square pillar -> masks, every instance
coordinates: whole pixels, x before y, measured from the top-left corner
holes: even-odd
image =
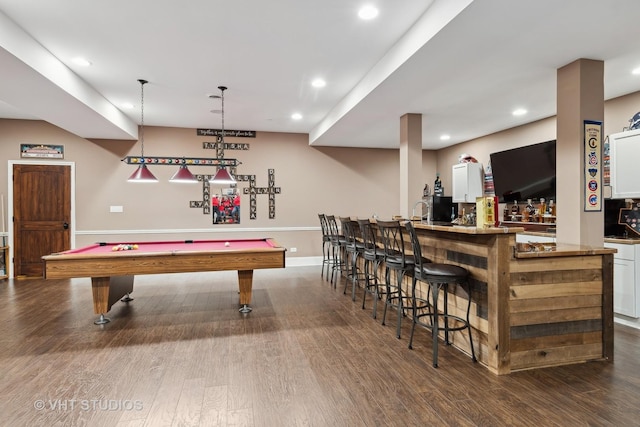
[[[422,176],[422,114],[407,113],[400,118],[400,193],[400,215],[408,219],[411,215],[413,206],[422,196],[423,183],[419,180]]]
[[[599,60],[579,59],[557,70],[557,147],[556,162],[557,190],[556,199],[557,242],[562,243],[603,247],[604,217],[603,211],[585,211],[585,173],[584,120],[604,122],[604,62]],[[599,162],[598,166],[602,171],[602,137],[598,156]],[[602,207],[605,200],[600,200]]]

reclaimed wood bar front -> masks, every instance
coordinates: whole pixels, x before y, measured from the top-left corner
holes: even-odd
[[[532,252],[516,252],[515,234],[523,228],[496,228],[478,229],[474,227],[428,225],[414,222],[422,247],[423,255],[433,261],[459,265],[469,270],[471,277],[471,321],[474,331],[474,347],[479,361],[495,374],[507,374],[514,371],[597,360],[613,360],[613,249],[557,245],[554,251]],[[449,296],[449,312],[463,312],[468,296],[457,289],[455,297]],[[454,333],[453,345],[469,353],[468,337]]]

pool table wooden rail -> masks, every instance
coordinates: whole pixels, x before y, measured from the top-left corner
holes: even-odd
[[[54,254],[43,257],[44,263],[44,279],[76,278],[81,277],[102,277],[126,275],[156,274],[255,269],[284,267],[285,248],[279,248],[282,250],[265,249],[235,250],[231,249],[214,253],[189,251],[173,251],[140,253],[132,254],[128,251],[106,254]]]

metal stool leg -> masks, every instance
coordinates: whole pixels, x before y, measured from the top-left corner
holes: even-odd
[[[467,326],[469,334],[469,338],[470,346],[472,357],[473,362],[477,362],[477,360],[474,349],[470,322],[470,318],[471,296],[471,290],[469,285],[467,288],[468,299],[468,303],[466,312],[466,316]]]
[[[438,346],[439,324],[438,302],[439,286],[437,283],[429,283],[432,293],[434,314],[433,312],[432,342],[433,360],[433,367],[438,368]]]
[[[448,283],[443,283],[439,285],[443,292],[443,298],[444,306],[443,310],[444,316],[444,340],[446,345],[451,345],[449,338],[449,325],[448,302]]]

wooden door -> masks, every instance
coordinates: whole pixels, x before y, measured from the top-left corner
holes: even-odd
[[[49,165],[15,164],[13,170],[13,210],[14,232],[14,266],[15,276],[42,277],[44,272],[41,256],[69,249],[71,244],[70,233],[71,207],[71,167],[64,165]]]

